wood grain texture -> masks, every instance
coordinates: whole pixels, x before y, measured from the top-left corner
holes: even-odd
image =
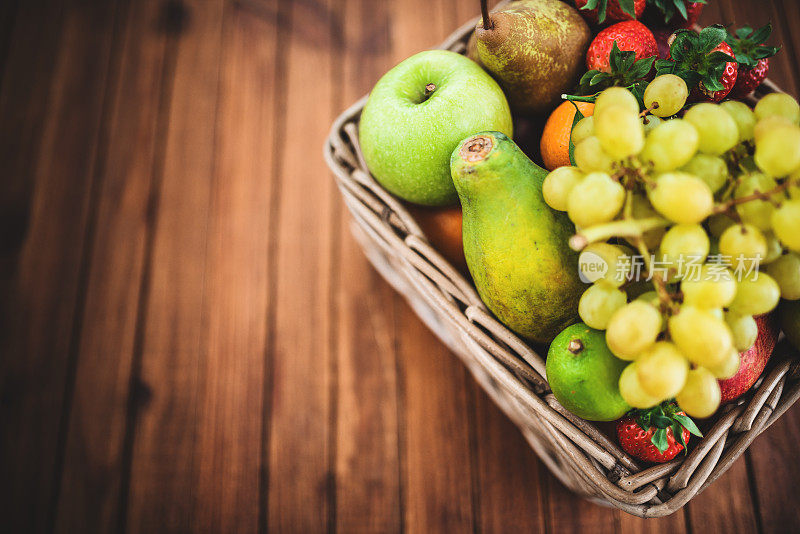
[[[74,391],[70,400],[62,476],[57,509],[57,529],[62,532],[90,531],[107,532],[117,528],[127,411],[141,283],[151,219],[148,213],[152,192],[152,176],[157,167],[161,102],[166,83],[163,77],[167,37],[160,29],[161,3],[157,1],[133,2],[122,9],[109,82],[109,111],[103,123],[102,157],[100,162],[97,207],[93,220],[85,301],[78,347],[79,358],[76,364]]]
[[[279,37],[273,19],[252,16],[251,12],[234,5],[225,9],[215,156],[215,169],[210,201],[202,325],[202,388],[198,401],[196,450],[195,454],[193,530],[219,532],[257,532],[261,505],[262,431],[265,366],[271,273],[269,261],[269,249],[274,207],[271,201],[277,178],[272,173],[275,166],[278,110],[274,103],[278,91],[276,64]]]
[[[135,356],[132,407],[129,489],[124,502],[126,527],[130,532],[187,531],[192,525],[195,512],[196,462],[195,454],[200,417],[198,413],[205,379],[202,348],[208,328],[203,321],[210,202],[214,173],[216,114],[218,99],[223,10],[222,1],[196,1],[172,4],[166,14],[168,25],[178,34],[168,107],[168,124],[164,142],[164,159],[157,177],[159,185],[152,250],[146,272],[142,314]]]
[[[0,353],[0,418],[4,427],[0,443],[0,475],[4,481],[0,508],[4,524],[11,531],[40,532],[50,528],[62,446],[62,417],[65,393],[69,386],[76,316],[83,299],[83,254],[93,191],[99,132],[103,106],[115,8],[115,2],[67,2],[58,27],[45,22],[45,27],[58,32],[57,48],[45,112],[19,115],[41,122],[41,140],[23,139],[20,150],[29,155],[37,151],[36,165],[12,158],[12,179],[30,180],[30,220],[20,249],[15,254],[10,284],[2,304],[2,349]],[[44,36],[43,62],[47,63],[49,37]],[[41,105],[39,87],[33,90],[34,103]],[[34,137],[39,127],[33,125],[23,133]],[[25,192],[15,200],[28,203]],[[28,82],[41,80],[35,72]],[[39,144],[37,150],[27,143]]]
[[[335,3],[326,0],[311,2],[283,2],[281,14],[288,31],[281,41],[287,67],[281,102],[287,117],[278,145],[280,186],[275,198],[279,206],[274,233],[276,241],[270,253],[276,256],[274,309],[281,311],[273,317],[268,357],[271,373],[268,420],[268,492],[267,529],[278,531],[301,532],[319,532],[331,527],[335,518],[333,467],[335,382],[336,378],[332,353],[332,325],[331,306],[335,203],[333,181],[323,179],[318,154],[335,113],[338,88],[334,88],[334,58],[338,56],[333,30]],[[307,96],[312,87],[314,92],[313,103]]]
[[[3,163],[3,178],[0,184],[0,254],[6,256],[17,253],[25,237],[29,225],[31,197],[34,186],[33,176],[40,145],[43,125],[48,109],[48,101],[63,24],[63,2],[59,0],[33,0],[19,3],[14,12],[6,14],[13,24],[6,27],[8,32],[3,60],[2,81],[0,88],[0,158]],[[0,297],[8,291],[0,285]]]
[[[397,374],[397,331],[394,312],[402,300],[370,266],[352,235],[350,217],[342,202],[337,202],[335,211],[338,249],[335,253],[333,281],[335,292],[330,315],[334,318],[337,380],[335,430],[336,532],[400,532],[402,508],[398,415],[399,409]],[[343,49],[341,70],[335,73],[335,85],[342,85],[338,104],[341,108],[368,92],[375,82],[391,65],[391,44],[389,31],[391,23],[391,3],[366,0],[346,0],[337,11],[346,24],[339,24]]]

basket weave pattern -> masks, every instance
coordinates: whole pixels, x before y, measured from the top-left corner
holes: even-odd
[[[353,219],[353,232],[371,263],[392,286],[405,297],[421,319],[463,361],[478,382],[522,432],[538,456],[566,486],[590,499],[642,517],[657,517],[672,514],[725,472],[750,444],[800,397],[800,355],[784,342],[780,342],[760,383],[737,402],[723,406],[717,420],[688,456],[680,456],[668,463],[646,468],[632,458],[592,424],[573,415],[557,402],[546,383],[544,359],[490,314],[478,296],[473,285],[432,247],[404,206],[380,186],[369,173],[358,144],[358,122],[366,96],[343,113],[334,123],[323,152]],[[463,53],[475,20],[455,31],[439,48]],[[766,83],[762,92],[777,90],[774,85]]]

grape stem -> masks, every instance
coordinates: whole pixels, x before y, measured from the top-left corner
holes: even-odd
[[[614,221],[608,223],[597,225],[587,228],[581,230],[569,239],[569,244],[572,249],[576,251],[582,251],[588,244],[600,241],[605,241],[613,237],[634,238],[639,238],[646,232],[654,229],[668,226],[670,223],[665,219],[656,217],[642,219]]]
[[[659,107],[659,103],[657,102],[653,102],[653,104],[649,107],[642,111],[639,115],[639,117],[644,117],[648,114]]]
[[[800,179],[796,180],[786,179],[783,183],[768,191],[764,192],[756,190],[752,194],[738,198],[731,199],[723,203],[718,204],[714,206],[713,211],[716,214],[729,212],[733,206],[749,202],[755,200],[765,200],[772,201],[771,197],[776,194],[784,191],[794,184],[800,185]]]
[[[594,103],[599,93],[594,93],[596,94],[586,96],[570,95],[566,94],[562,94],[561,97],[564,100],[575,102],[585,102]]]

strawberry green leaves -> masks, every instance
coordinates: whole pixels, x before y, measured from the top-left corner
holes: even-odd
[[[755,30],[747,25],[738,29],[733,33],[728,33],[725,40],[730,45],[735,57],[736,61],[741,65],[748,68],[752,68],[756,66],[759,60],[774,56],[780,49],[780,47],[767,46],[764,44],[770,36],[772,32],[772,26],[769,24]]]
[[[652,428],[655,429],[651,438],[651,443],[662,453],[669,448],[669,438],[667,429],[671,429],[675,440],[683,446],[685,451],[686,443],[683,437],[683,428],[690,432],[689,433],[698,437],[702,437],[702,433],[691,418],[682,413],[675,402],[666,402],[653,408],[645,410],[636,410],[636,423],[646,432]]]
[[[651,0],[651,3],[663,14],[665,23],[669,23],[677,14],[685,20],[688,20],[689,16],[686,4],[688,0]],[[706,0],[693,0],[697,3],[706,4]]]
[[[656,57],[649,57],[636,60],[636,53],[632,51],[621,51],[615,40],[609,57],[610,73],[597,70],[590,70],[581,77],[578,88],[578,93],[584,95],[593,94],[612,86],[620,86],[625,87],[630,86],[645,79],[652,69]]]
[[[579,9],[584,10],[590,10],[597,9],[597,21],[601,24],[605,21],[608,7],[608,0],[588,0],[586,4]],[[625,13],[631,16],[634,20],[636,19],[635,8],[635,4],[634,0],[618,0],[619,8]]]

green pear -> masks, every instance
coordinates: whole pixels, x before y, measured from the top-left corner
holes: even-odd
[[[488,15],[489,24],[484,24],[482,18],[475,30],[475,47],[480,64],[497,79],[508,99],[513,112],[521,114],[542,114],[551,110],[559,103],[561,95],[574,87],[585,68],[584,63],[591,36],[588,26],[576,10],[560,0],[517,0],[501,10]]]
[[[568,247],[568,239],[574,232],[574,227],[565,214],[548,208],[542,197],[542,184],[547,172],[532,162],[511,139],[499,132],[482,132],[461,142],[451,156],[451,174],[462,205],[463,217],[463,242],[466,261],[481,299],[500,321],[525,338],[540,343],[548,343],[565,327],[576,321],[578,302],[584,288],[579,278],[577,254]]]

